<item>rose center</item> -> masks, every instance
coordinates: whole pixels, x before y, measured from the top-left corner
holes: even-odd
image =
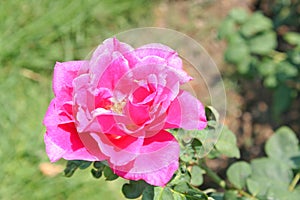
[[[120,101],[122,102],[113,102],[115,103],[111,106],[110,110],[111,110],[116,113],[121,114],[123,113],[123,109],[126,103],[125,101]]]

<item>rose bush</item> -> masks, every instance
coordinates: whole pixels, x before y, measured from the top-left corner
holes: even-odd
[[[114,172],[121,177],[132,180],[144,180],[151,185],[164,186],[171,178],[178,167],[179,153],[179,145],[173,135],[167,131],[168,129],[181,128],[190,130],[195,129],[202,130],[207,124],[204,109],[200,101],[186,91],[179,89],[181,85],[193,79],[182,70],[182,62],[177,53],[168,47],[161,44],[150,44],[134,49],[127,44],[119,42],[116,38],[106,39],[93,53],[90,60],[56,63],[54,70],[53,87],[55,97],[50,104],[44,120],[47,131],[44,138],[46,146],[46,151],[52,163],[62,158],[69,160],[76,160],[99,161],[106,160]]]

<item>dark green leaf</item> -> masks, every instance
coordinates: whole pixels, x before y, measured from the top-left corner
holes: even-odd
[[[80,166],[79,164],[79,169],[85,169],[89,167],[92,163],[93,162],[87,161],[81,161]]]
[[[267,31],[265,30],[270,30],[272,27],[272,21],[268,18],[266,17],[262,14],[258,12],[255,12],[241,27],[241,32],[244,36],[249,37],[254,35],[260,32]]]
[[[290,159],[292,163],[293,168],[298,169],[300,169],[300,155],[292,157]]]
[[[191,184],[195,186],[200,186],[203,182],[203,171],[199,166],[195,165],[193,166],[192,166],[191,170],[190,174],[191,172]]]
[[[93,176],[93,177],[98,178],[100,178],[102,175],[102,171],[100,170],[92,169],[91,172]]]
[[[192,191],[189,191],[189,193],[185,194],[186,199],[189,200],[208,200],[208,198],[206,194]]]
[[[233,185],[239,189],[245,188],[244,187],[246,183],[246,179],[251,175],[251,166],[247,163],[243,161],[239,161],[241,162],[237,162],[230,166],[227,171],[227,176],[229,180]]]
[[[268,156],[282,162],[282,163],[286,164],[291,167],[293,167],[293,163],[290,159],[291,157],[299,155],[299,148],[298,146],[299,142],[294,132],[290,128],[286,127],[280,127],[275,133],[267,142],[265,146],[265,151]]]
[[[290,104],[292,97],[291,98],[292,93],[291,89],[284,85],[280,85],[275,91],[273,95],[272,109],[274,117],[277,118],[279,118],[280,114],[286,110],[290,105]]]
[[[256,36],[252,38],[248,41],[249,43],[249,48],[252,53],[257,54],[267,55],[270,51],[274,50],[277,45],[276,35],[275,32],[271,31],[269,31],[262,34]]]
[[[104,169],[104,176],[107,178],[104,180],[110,181],[114,180],[118,178],[118,175],[114,174],[110,167],[108,166],[107,165]]]
[[[68,166],[70,167],[67,166],[64,170],[64,175],[67,177],[71,177],[74,173],[78,167],[79,166]]]
[[[153,200],[154,196],[154,187],[150,185],[147,185],[142,194],[142,200]]]
[[[123,185],[122,190],[123,193],[126,198],[133,199],[137,198],[142,195],[143,192],[148,185],[148,184],[143,181],[130,181],[130,182]],[[147,197],[146,195],[145,199]]]
[[[97,161],[93,163],[94,168],[101,170],[102,170],[106,167],[104,166],[107,166],[104,162],[100,161]]]
[[[240,156],[240,152],[237,146],[236,139],[236,137],[225,125],[222,130],[221,134],[216,144],[215,145],[216,149],[221,153],[229,157],[234,157],[239,158]]]
[[[74,173],[81,165],[86,166],[86,162],[88,161],[74,160],[69,160],[68,162],[67,160],[67,165],[64,171],[65,176],[67,177],[71,177]]]

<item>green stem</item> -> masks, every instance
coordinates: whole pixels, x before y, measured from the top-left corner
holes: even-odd
[[[205,170],[207,175],[216,183],[221,187],[225,189],[226,187],[226,182],[221,178],[213,171],[204,164],[203,165],[202,163],[201,168]]]
[[[292,181],[289,187],[289,191],[293,191],[295,187],[300,179],[300,172],[298,172]]]
[[[242,190],[238,190],[238,191],[241,195],[249,198],[253,200],[260,200],[250,194]]]

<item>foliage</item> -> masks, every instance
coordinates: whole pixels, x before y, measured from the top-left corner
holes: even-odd
[[[95,199],[104,196],[108,199],[119,199],[123,196],[113,188],[121,184],[121,179],[112,184],[105,183],[104,180],[94,180],[83,172],[78,172],[72,177],[72,181],[60,175],[53,177],[45,176],[39,169],[40,164],[49,161],[45,155],[45,147],[43,141],[43,137],[45,130],[41,123],[52,95],[51,87],[52,71],[56,61],[84,59],[91,50],[104,39],[114,34],[140,25],[149,26],[152,20],[151,14],[153,2],[136,0],[125,0],[121,2],[116,0],[78,0],[74,1],[64,0],[55,1],[43,0],[36,1],[30,0],[0,0],[0,92],[0,157],[2,162],[0,166],[0,199],[10,199],[14,200],[33,199]],[[56,166],[61,168],[66,162],[60,161]]]
[[[234,162],[227,170],[227,180],[224,180],[209,168],[206,164],[207,159],[214,159],[223,155],[230,157],[240,158],[239,151],[236,145],[236,137],[226,127],[220,128],[215,121],[210,121],[209,126],[204,130],[199,131],[171,130],[176,136],[181,145],[180,166],[170,182],[164,187],[155,187],[150,185],[143,181],[130,181],[122,186],[122,191],[125,197],[129,199],[134,199],[142,196],[142,200],[210,200],[214,199],[219,200],[276,199],[280,200],[283,199],[296,200],[300,194],[300,188],[297,184],[300,178],[300,155],[299,142],[294,132],[289,127],[280,127],[267,142],[265,146],[266,157],[253,159],[250,163],[243,161]],[[99,178],[103,172],[108,182],[118,177],[111,172],[107,174],[105,170],[110,168],[104,160],[103,162],[94,162],[91,170],[94,177]],[[70,171],[74,172],[78,168],[83,169],[89,166],[92,162],[80,161],[69,161],[65,171],[67,177]],[[218,188],[213,188],[203,191],[198,188],[205,183],[204,175],[209,177],[215,182],[225,191],[222,193],[216,192]],[[227,138],[228,142],[224,143],[222,138]],[[111,179],[112,174],[115,178]]]
[[[278,44],[278,34],[273,24],[279,23],[277,18],[275,17],[273,21],[258,11],[251,14],[241,9],[233,9],[223,22],[219,30],[219,37],[226,40],[228,44],[224,57],[226,61],[236,66],[237,72],[245,77],[252,78],[261,79],[265,87],[273,90],[273,113],[276,119],[284,111],[288,109],[291,101],[299,94],[300,88],[300,33],[290,31],[283,34],[283,38],[288,48],[279,50],[279,45],[282,46],[282,42]],[[281,11],[278,15],[282,15]]]

